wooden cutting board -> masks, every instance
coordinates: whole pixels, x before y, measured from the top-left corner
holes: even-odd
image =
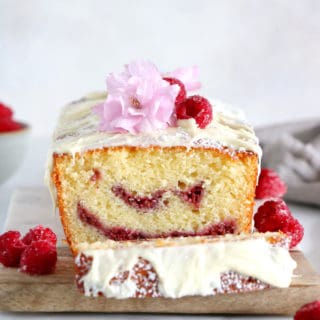
[[[46,276],[30,276],[23,274],[12,268],[0,268],[0,311],[55,312],[139,312],[162,313],[196,313],[271,314],[292,315],[301,305],[320,298],[320,277],[313,269],[300,251],[293,251],[292,256],[297,262],[298,266],[295,272],[296,276],[293,280],[290,288],[282,289],[275,288],[266,290],[240,294],[222,294],[214,296],[204,297],[195,296],[176,299],[159,298],[131,299],[118,300],[101,297],[95,298],[88,298],[79,293],[75,286],[74,279],[73,261],[68,248],[60,241],[58,251],[58,261],[56,273]],[[63,235],[57,216],[53,214],[49,197],[46,191],[41,188],[21,189],[14,194],[9,210],[6,228],[11,229],[18,229],[24,232],[34,225],[41,223],[52,227],[62,239]]]

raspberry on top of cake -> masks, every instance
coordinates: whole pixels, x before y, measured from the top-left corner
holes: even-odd
[[[197,67],[183,68],[163,74],[153,63],[146,61],[137,61],[126,65],[122,73],[110,73],[107,78],[107,92],[91,94],[69,104],[62,111],[53,138],[53,143],[48,162],[47,179],[59,210],[67,239],[74,252],[77,243],[101,241],[106,239],[119,240],[146,239],[173,236],[217,235],[247,233],[251,232],[255,188],[259,169],[261,150],[253,129],[236,113],[227,110],[224,104],[190,92],[200,88]]]

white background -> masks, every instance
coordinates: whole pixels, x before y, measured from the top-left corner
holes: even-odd
[[[137,58],[145,58],[155,62],[163,72],[181,66],[199,65],[204,94],[239,105],[245,110],[250,121],[254,124],[262,124],[319,115],[320,55],[320,1],[315,0],[153,0],[0,0],[0,99],[12,105],[16,111],[17,118],[33,124],[34,134],[47,134],[52,131],[59,108],[68,101],[76,98],[89,91],[105,88],[105,79],[108,72],[121,70],[123,64]]]
[[[155,62],[163,72],[181,66],[199,65],[203,87],[203,94],[230,102],[244,109],[251,123],[258,125],[320,116],[320,1],[312,0],[135,0],[0,0],[0,100],[12,105],[16,113],[16,118],[31,123],[33,130],[32,143],[24,163],[15,175],[0,187],[0,220],[4,220],[11,193],[19,186],[34,186],[42,184],[46,154],[54,124],[61,106],[89,91],[105,89],[105,79],[108,72],[121,70],[123,64],[137,58],[144,58]],[[320,272],[320,252],[316,243],[320,227],[319,210],[300,206],[290,206],[306,227],[306,235],[301,248]],[[18,315],[0,314],[0,318],[16,318]],[[150,316],[138,316],[134,319],[148,319]],[[50,318],[40,314],[39,319]],[[229,319],[229,317],[218,317],[215,319]],[[171,319],[185,319],[178,316]],[[82,319],[90,316],[82,314]],[[128,316],[119,316],[122,320]]]

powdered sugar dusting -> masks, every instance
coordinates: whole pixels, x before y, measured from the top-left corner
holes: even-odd
[[[182,238],[135,242],[109,242],[93,244],[84,244],[79,246],[79,255],[76,259],[76,264],[81,267],[81,254],[92,257],[92,268],[81,279],[87,296],[95,296],[102,292],[107,297],[121,298],[155,296],[161,295],[165,297],[176,298],[189,295],[210,295],[220,293],[228,293],[262,289],[272,286],[285,288],[290,285],[293,272],[296,266],[287,249],[277,243],[282,234],[255,234],[250,237],[238,236],[224,236],[222,241],[216,238],[204,237]],[[114,285],[110,280],[118,277],[123,280]],[[125,278],[120,275],[128,271]]]

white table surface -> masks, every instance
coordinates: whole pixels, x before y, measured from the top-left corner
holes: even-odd
[[[12,178],[2,185],[0,185],[0,216],[2,229],[4,224],[9,204],[10,198],[14,190],[20,187],[37,187],[43,185],[44,165],[49,144],[49,137],[33,137],[29,151],[24,162],[20,168]],[[43,313],[39,314],[31,313],[26,314],[10,313],[0,313],[0,319],[15,319],[19,318],[38,319],[87,319],[91,318],[118,319],[137,319],[141,320],[146,319],[170,319],[174,320],[181,319],[257,319],[265,320],[278,319],[293,319],[289,317],[253,316],[239,316],[219,315],[215,316],[177,315],[135,315],[121,314],[117,315],[99,314],[53,314]],[[316,270],[320,272],[320,213],[319,208],[296,205],[290,203],[290,207],[294,215],[301,221],[305,228],[305,236],[301,244],[301,248],[306,256],[314,266]],[[32,212],[26,212],[26,214],[32,214]]]

